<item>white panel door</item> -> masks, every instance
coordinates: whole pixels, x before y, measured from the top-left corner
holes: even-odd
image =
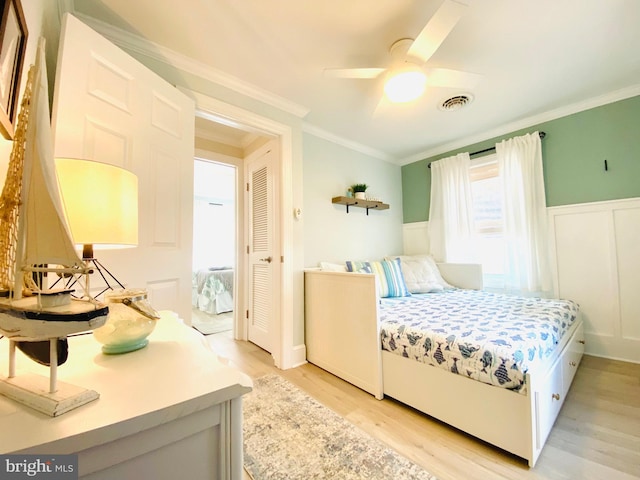
[[[139,187],[139,245],[135,248],[116,250],[96,250],[95,256],[127,287],[148,288],[151,303],[157,310],[172,309],[190,322],[194,129],[194,104],[191,99],[74,17],[66,13],[62,28],[56,78],[53,113],[56,157],[83,158],[118,165],[137,174]],[[99,278],[93,278],[93,284],[101,283]]]
[[[277,140],[272,140],[249,157],[246,164],[248,220],[248,269],[249,273],[248,298],[248,340],[271,353],[278,347],[276,335],[279,330],[278,316],[279,308],[280,249],[276,230],[277,220],[277,169],[279,158],[277,148]]]

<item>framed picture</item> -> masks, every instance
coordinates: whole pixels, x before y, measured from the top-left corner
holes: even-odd
[[[26,22],[20,0],[0,0],[2,12],[0,27],[0,131],[5,138],[9,140],[13,139],[18,109],[18,102],[20,82],[24,60],[28,34]]]

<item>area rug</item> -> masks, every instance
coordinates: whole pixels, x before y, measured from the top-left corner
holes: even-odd
[[[327,479],[346,480],[357,479],[404,480],[425,479],[432,480],[436,478],[421,467],[407,459],[318,402],[279,375],[268,375],[254,380],[254,390],[244,397],[243,404],[244,462],[245,469],[254,480],[292,480]]]

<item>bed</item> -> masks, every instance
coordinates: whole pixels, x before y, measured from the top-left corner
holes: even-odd
[[[233,311],[233,295],[234,269],[227,267],[213,267],[208,269],[203,269],[193,272],[192,285],[192,306],[201,311],[211,314],[218,314]]]
[[[560,310],[560,319],[544,321],[542,330],[532,333],[531,324],[524,320],[518,326],[511,315],[536,305],[538,313],[549,305],[538,299],[518,300],[500,310],[500,297],[477,291],[483,287],[481,269],[477,265],[439,264],[439,271],[448,283],[463,288],[389,299],[380,297],[380,286],[375,273],[348,273],[340,271],[305,270],[305,339],[308,361],[367,391],[379,399],[389,396],[459,429],[527,460],[530,467],[534,466],[563,403],[584,351],[583,325],[577,306],[572,302],[549,301]],[[491,358],[484,356],[488,349],[464,323],[456,324],[455,313],[461,309],[476,315],[475,323],[489,322],[492,317],[504,317],[502,326],[497,327]],[[420,313],[425,304],[432,304],[435,297],[441,299],[438,311],[425,314],[441,317],[431,337],[419,330]],[[480,304],[481,298],[490,298],[494,304]]]

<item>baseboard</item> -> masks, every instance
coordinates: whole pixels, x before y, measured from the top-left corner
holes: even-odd
[[[301,345],[294,346],[292,350],[292,368],[300,366],[307,363],[306,356],[306,348],[305,344],[299,344]]]
[[[640,364],[640,340],[625,339],[585,332],[585,354],[608,359]]]

